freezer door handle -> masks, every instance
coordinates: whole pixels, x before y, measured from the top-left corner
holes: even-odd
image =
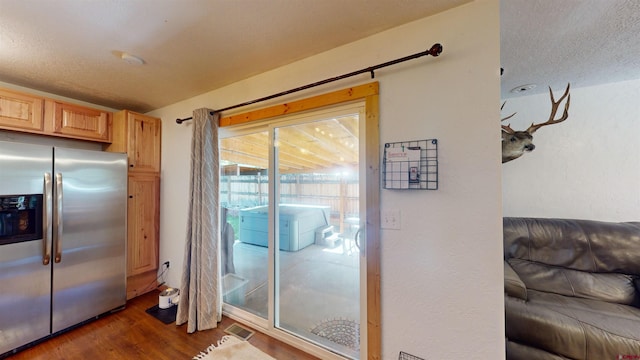
[[[61,244],[63,233],[63,221],[62,217],[63,211],[63,197],[62,174],[57,172],[56,177],[56,206],[55,217],[56,235],[54,238],[55,263],[60,263],[62,255],[62,249]]]
[[[44,187],[43,222],[43,257],[42,261],[43,265],[49,265],[51,256],[51,247],[50,242],[49,231],[51,223],[52,207],[51,201],[52,197],[51,190],[52,192],[51,183],[51,173],[44,173]]]

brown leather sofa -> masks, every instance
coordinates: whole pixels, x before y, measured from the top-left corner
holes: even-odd
[[[530,218],[503,218],[504,240],[506,347],[507,360],[551,360],[568,359],[597,360],[640,359],[640,222],[615,223],[585,220]]]

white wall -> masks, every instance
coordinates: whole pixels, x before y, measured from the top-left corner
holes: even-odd
[[[608,221],[638,221],[640,212],[640,152],[638,148],[638,137],[640,133],[640,80],[571,89],[571,102],[568,119],[562,123],[541,128],[534,135],[535,151],[503,165],[503,207],[505,216],[551,217],[592,219]],[[545,122],[549,115],[550,103],[548,93],[509,99],[503,113],[519,112],[511,121],[513,129],[523,130],[532,122]],[[557,98],[565,89],[554,89]]]
[[[439,191],[399,191],[381,190],[381,209],[401,209],[401,230],[383,230],[381,234],[382,250],[382,319],[383,359],[396,359],[401,350],[426,359],[449,358],[504,359],[501,184],[500,146],[497,125],[499,102],[499,0],[480,0],[447,12],[402,26],[275,70],[152,112],[163,119],[160,261],[170,260],[172,265],[166,281],[172,286],[179,286],[186,225],[191,127],[188,123],[177,125],[173,120],[191,115],[193,109],[202,107],[219,108],[260,97],[425,50],[437,41],[443,44],[445,52],[438,58],[427,57],[376,71],[376,80],[380,82],[380,143],[431,138],[439,139]],[[347,80],[318,88],[296,97],[303,97],[372,81],[364,74],[362,78]],[[291,97],[279,99],[275,103],[291,101]]]

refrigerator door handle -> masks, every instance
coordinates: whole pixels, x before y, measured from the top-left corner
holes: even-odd
[[[60,263],[62,255],[62,249],[61,244],[63,233],[63,223],[62,219],[63,209],[63,197],[62,174],[57,172],[56,177],[56,208],[55,215],[56,235],[54,238],[55,263]]]
[[[51,253],[51,247],[50,242],[49,231],[51,223],[52,210],[51,203],[52,198],[51,189],[51,173],[46,172],[44,175],[44,187],[43,222],[43,257],[42,261],[43,265],[47,265],[50,263]]]

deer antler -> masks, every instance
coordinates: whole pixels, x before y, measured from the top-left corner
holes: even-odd
[[[502,130],[510,134],[514,134],[516,132],[510,126],[510,124],[506,125],[501,125]],[[501,119],[501,122],[509,119],[515,115],[516,113],[515,111],[514,113],[508,116]],[[506,103],[506,100],[501,106],[501,111]]]
[[[506,125],[501,125],[502,130],[510,134],[515,134],[515,130],[513,130],[510,126],[510,124]]]
[[[526,131],[527,133],[532,134],[540,128],[544,126],[549,125],[556,124],[566,120],[568,117],[568,111],[570,104],[570,96],[569,91],[570,87],[570,83],[569,83],[563,95],[556,101],[555,101],[553,93],[550,87],[549,88],[550,96],[552,104],[551,113],[548,120],[546,122],[537,124],[532,124]],[[557,112],[559,106],[566,97],[567,99],[562,117],[558,119],[554,119]]]

